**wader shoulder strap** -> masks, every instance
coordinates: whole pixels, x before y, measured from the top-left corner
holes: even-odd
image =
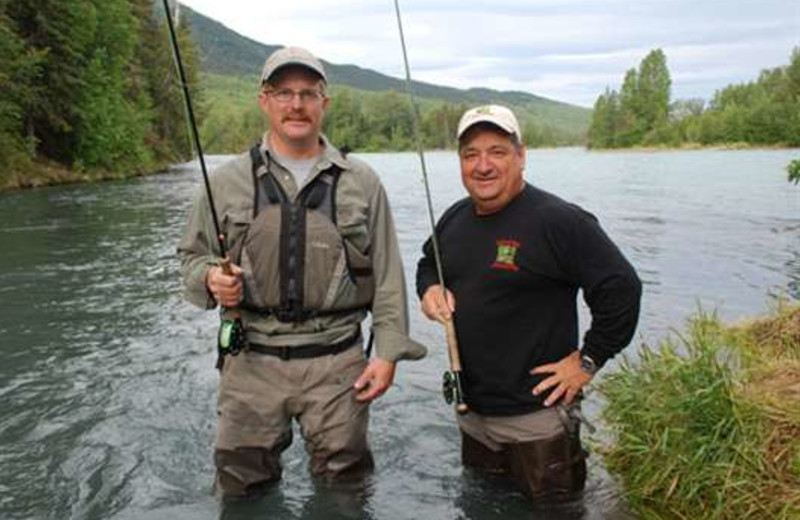
[[[274,204],[289,203],[288,197],[269,171],[269,165],[265,165],[264,158],[258,143],[250,149],[254,190],[253,216],[255,216],[269,204]],[[262,166],[266,166],[267,174],[262,176],[260,183],[258,172]]]
[[[336,212],[337,208],[336,195],[342,168],[335,164],[318,174],[309,184],[305,185],[294,201],[290,199],[269,170],[270,157],[262,152],[261,147],[257,144],[250,149],[254,190],[253,217],[257,217],[268,205],[280,205],[279,269],[280,275],[280,304],[277,309],[267,309],[283,322],[299,322],[319,314],[334,313],[353,310],[364,307],[360,306],[350,309],[337,309],[326,312],[304,307],[305,295],[306,242],[307,238],[306,219],[308,209],[324,214],[336,227],[337,223]],[[371,275],[372,271],[371,266],[354,266],[351,257],[354,253],[349,250],[354,246],[342,236],[345,246],[345,259],[350,276],[356,284],[356,277]],[[268,173],[259,175],[265,167]]]

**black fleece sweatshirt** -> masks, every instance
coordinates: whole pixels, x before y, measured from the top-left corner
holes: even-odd
[[[623,349],[631,341],[638,318],[641,294],[641,284],[633,268],[603,231],[594,216],[577,206],[528,184],[523,191],[499,212],[482,216],[477,215],[471,199],[463,199],[449,208],[437,224],[446,287],[454,293],[456,301],[455,323],[465,382],[465,395],[468,406],[484,415],[516,415],[541,409],[546,395],[532,396],[531,389],[547,376],[532,376],[529,371],[534,367],[560,360],[578,348],[577,292],[581,289],[592,316],[591,326],[583,338],[582,353],[589,356],[600,366]],[[430,238],[425,244],[417,271],[417,291],[420,298],[429,286],[438,283]]]

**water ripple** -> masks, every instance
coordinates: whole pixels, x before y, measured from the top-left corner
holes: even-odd
[[[0,195],[0,210],[5,217],[0,226],[0,328],[5,362],[0,366],[0,392],[4,405],[0,421],[0,506],[3,518],[106,519],[360,518],[381,519],[630,518],[618,490],[595,455],[590,458],[590,478],[583,501],[558,507],[532,508],[508,483],[487,481],[461,469],[458,428],[440,395],[440,377],[448,362],[442,329],[422,318],[412,300],[411,335],[431,347],[425,362],[400,364],[395,387],[372,408],[371,442],[376,458],[376,473],[358,494],[318,486],[307,477],[308,456],[298,441],[284,454],[284,481],[259,502],[220,508],[210,495],[217,373],[213,368],[217,316],[194,309],[182,301],[175,247],[200,177],[190,165],[161,176],[89,186],[67,186]],[[646,288],[636,343],[660,339],[700,305],[730,319],[764,311],[773,292],[800,299],[800,190],[787,190],[783,167],[795,152],[737,153],[591,154],[581,150],[534,151],[529,155],[528,179],[592,212],[637,268]],[[414,294],[413,270],[428,227],[415,154],[368,154],[361,156],[379,171],[389,194],[406,269],[409,294]],[[427,156],[436,214],[462,196],[455,154],[440,151]],[[589,400],[586,413],[595,418],[603,403]],[[583,330],[590,319],[585,305],[579,306]]]

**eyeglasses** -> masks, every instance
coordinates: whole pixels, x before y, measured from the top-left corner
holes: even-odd
[[[305,104],[315,103],[319,101],[324,97],[324,93],[316,89],[309,89],[295,90],[287,88],[280,89],[267,91],[267,94],[271,95],[278,103],[286,104],[291,102],[295,96],[299,97],[301,102]]]

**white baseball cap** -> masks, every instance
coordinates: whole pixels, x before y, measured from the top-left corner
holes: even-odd
[[[484,122],[492,124],[498,127],[507,133],[516,136],[517,139],[521,141],[522,137],[518,122],[512,111],[506,107],[499,105],[485,105],[470,109],[464,113],[459,122],[457,133],[457,138],[460,139],[467,130],[476,124]]]

